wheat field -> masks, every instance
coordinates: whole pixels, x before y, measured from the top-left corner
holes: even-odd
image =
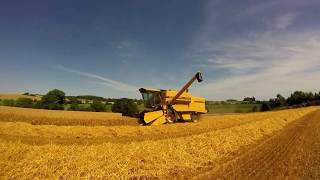
[[[267,136],[271,135],[297,119],[319,108],[314,107],[268,112],[225,115],[204,115],[198,123],[182,123],[158,126],[140,126],[131,124],[132,119],[125,119],[125,123],[115,125],[111,123],[103,123],[103,121],[118,121],[125,118],[118,114],[108,113],[93,113],[54,111],[36,110],[4,107],[0,107],[0,178],[53,179],[61,178],[66,179],[92,178],[111,179],[128,179],[161,178],[166,179],[175,177],[187,178],[218,164],[223,159],[227,158],[241,148],[256,142]],[[33,119],[39,119],[39,123],[34,123]]]
[[[59,110],[54,110],[32,109],[12,107],[0,106],[0,122],[25,122],[34,125],[64,125],[69,126],[73,125],[94,126],[100,125],[100,126],[123,125],[137,125],[137,122],[135,118],[125,117],[118,113],[102,112],[104,113],[92,112],[79,112]]]

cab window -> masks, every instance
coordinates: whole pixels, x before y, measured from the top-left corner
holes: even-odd
[[[160,105],[161,101],[160,97],[160,93],[158,92],[144,92],[146,93],[142,93],[143,98],[145,105],[145,107],[150,108],[154,108]]]

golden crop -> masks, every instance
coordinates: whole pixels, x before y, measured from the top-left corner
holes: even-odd
[[[305,108],[262,113],[223,115],[205,115],[199,123],[186,123],[157,126],[79,126],[34,125],[29,121],[25,120],[19,121],[22,111],[28,112],[32,109],[17,109],[19,116],[14,114],[11,120],[0,121],[0,177],[5,178],[27,178],[31,179],[38,178],[102,178],[111,179],[149,177],[169,178],[176,177],[189,177],[198,172],[218,164],[220,160],[227,157],[244,146],[254,143],[263,137],[283,128],[287,124],[318,108],[312,107]],[[76,121],[76,118],[81,118],[80,112],[68,112],[74,119],[68,117],[70,121]],[[0,111],[0,120],[7,110],[1,106]],[[111,120],[115,115],[111,113],[101,113],[111,116],[107,121]],[[39,116],[31,113],[29,118]],[[95,122],[100,125],[101,121],[92,121],[91,125]],[[56,111],[51,111],[58,114],[62,112]],[[40,113],[44,110],[36,110]],[[26,114],[24,119],[28,118]]]
[[[90,126],[99,125],[103,126],[118,125],[137,125],[137,122],[135,118],[125,117],[118,113],[113,113],[105,112],[101,113],[93,112],[78,112],[58,110],[29,109],[25,108],[9,107],[4,106],[0,106],[0,122],[24,122],[29,123],[33,125],[81,125]]]

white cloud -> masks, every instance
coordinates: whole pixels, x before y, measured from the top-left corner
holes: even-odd
[[[207,51],[212,50],[213,53],[218,50],[224,52],[219,55],[213,55],[217,60],[210,59],[206,61],[208,68],[212,71],[223,68],[229,71],[229,76],[216,80],[210,80],[210,77],[206,77],[207,83],[198,87],[195,91],[198,94],[202,94],[211,99],[240,98],[253,95],[260,98],[269,98],[275,96],[278,92],[288,96],[293,90],[299,90],[320,91],[320,33],[308,31],[303,32],[288,32],[281,34],[267,33],[261,34],[261,36],[253,40],[249,40],[244,38],[240,38],[236,40],[222,42],[218,44],[211,44],[207,47]],[[242,73],[253,69],[257,69],[252,73]],[[212,63],[217,65],[212,67]]]
[[[228,70],[231,72],[246,72],[255,68],[260,68],[264,66],[264,64],[260,63],[259,62],[252,59],[241,59],[243,60],[235,59],[230,59],[222,57],[218,58],[210,58],[205,62],[201,64],[196,64],[196,66],[203,68],[217,69],[221,69]]]
[[[293,1],[289,0],[281,1],[276,0],[263,3],[255,3],[255,5],[246,7],[247,9],[234,16],[221,17],[218,10],[214,10],[220,5],[215,1],[210,1],[206,7],[207,16],[203,23],[193,35],[193,42],[185,58],[192,59],[196,67],[201,67],[204,71],[204,83],[200,84],[193,90],[195,94],[202,95],[211,100],[218,100],[230,98],[234,98],[241,99],[245,96],[255,96],[261,99],[267,99],[273,97],[278,93],[287,96],[295,90],[314,91],[320,91],[320,31],[314,27],[302,26],[301,20],[298,24],[298,14],[300,19],[304,17],[304,7],[319,5],[319,1]],[[231,23],[235,25],[235,31],[224,31],[218,27],[225,24],[227,28]],[[221,37],[215,35],[220,33]]]
[[[114,80],[94,74],[86,72],[80,71],[74,69],[68,68],[64,66],[60,65],[56,66],[56,68],[60,70],[82,76],[87,77],[98,80],[100,81],[96,82],[98,81],[94,81],[94,83],[105,85],[111,88],[122,91],[132,92],[136,92],[138,88],[134,86],[118,81]]]

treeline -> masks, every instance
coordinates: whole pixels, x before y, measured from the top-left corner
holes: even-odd
[[[108,101],[108,99],[103,97],[90,95],[83,95],[79,96],[67,96],[67,98],[72,98],[83,99],[95,101]]]
[[[88,95],[82,95],[78,96],[66,96],[67,102],[68,104],[70,100],[71,102],[76,101],[79,103],[84,103],[80,100],[90,101],[92,102],[94,101],[98,101],[107,103],[111,103],[115,102],[120,99],[114,98],[105,98],[100,96]],[[140,99],[132,99],[135,103],[140,104],[144,102]]]
[[[90,95],[81,95],[79,96],[67,96],[65,97],[69,100],[70,99],[76,99],[80,102],[81,102],[80,100],[90,101],[94,102],[92,101],[108,102],[106,103],[113,102],[114,102],[118,99],[112,98],[106,98],[98,96]]]
[[[138,113],[138,109],[137,105],[139,100],[123,98],[122,99],[108,99],[96,96],[66,96],[64,92],[57,89],[55,89],[50,91],[39,100],[28,98],[19,98],[16,100],[10,99],[12,100],[3,100],[2,105],[8,106],[12,106],[26,108],[46,109],[53,110],[63,110],[65,109],[65,105],[69,104],[69,107],[65,110],[75,111],[83,111],[102,112],[106,112],[107,106],[108,104],[106,100],[110,101],[110,100],[114,103],[111,108],[112,112],[116,112],[121,113],[126,116],[136,116]],[[88,98],[93,101],[93,102],[85,106],[80,102],[78,98]],[[28,96],[29,94],[23,94]]]
[[[295,92],[291,94],[288,98],[283,97],[281,94],[277,94],[277,96],[276,97],[271,99],[268,101],[264,101],[261,106],[261,111],[268,111],[273,109],[277,109],[288,108],[293,107],[293,108],[309,106],[316,105],[320,105],[320,92],[316,93],[299,91],[295,91]]]
[[[37,99],[32,100],[31,98],[19,98],[16,100],[11,99],[9,100],[3,100],[2,104],[6,106],[13,106],[27,108],[47,109],[54,110],[62,110],[64,109],[65,99],[65,94],[63,91],[56,89],[49,91],[46,95],[42,96],[41,100],[35,100]],[[24,93],[23,95],[30,95],[28,92],[28,94]]]

